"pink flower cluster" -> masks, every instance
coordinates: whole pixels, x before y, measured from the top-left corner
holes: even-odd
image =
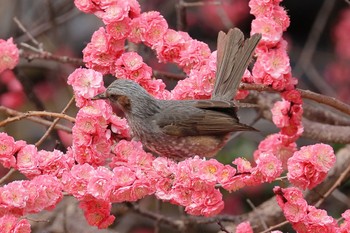
[[[350,210],[346,210],[342,215],[342,216],[344,220],[344,222],[340,225],[340,229],[339,233],[349,233],[350,231]]]
[[[256,166],[253,168],[250,162],[243,158],[236,158],[233,162],[237,167],[237,173],[233,177],[230,175],[231,178],[227,179],[226,181],[222,183],[223,188],[229,191],[235,191],[240,189],[246,186],[251,186],[258,185],[265,182],[273,182],[276,178],[280,176],[283,170],[281,161],[277,157],[270,153],[262,153],[256,161]]]
[[[334,154],[333,149],[331,146],[324,144],[316,144],[314,145],[301,147],[301,149],[293,154],[293,155],[288,161],[288,172],[287,176],[290,182],[294,185],[300,188],[305,189],[312,189],[324,180],[329,170],[334,166],[336,158]]]
[[[292,188],[281,188],[277,186],[274,188],[274,192],[276,195],[277,201],[283,212],[287,220],[292,223],[293,228],[298,232],[302,233],[317,232],[323,232],[336,233],[340,232],[336,220],[329,216],[325,210],[315,208],[314,206],[308,205],[304,198],[302,193],[299,189],[291,187]]]
[[[95,31],[91,39],[91,42],[84,48],[83,53],[83,60],[86,64],[86,66],[90,68],[100,72],[104,74],[113,73],[114,71],[114,63],[117,58],[124,52],[125,39],[121,39],[117,40],[112,36],[106,32],[105,28],[101,27],[100,26],[99,30]]]
[[[16,161],[15,154],[25,145],[25,141],[15,141],[13,137],[10,136],[6,133],[1,132],[0,135],[0,162],[4,167],[8,168],[15,167],[16,165]]]
[[[63,196],[62,191],[63,187],[61,183],[55,176],[51,175],[40,175],[29,181],[29,180],[14,181],[0,188],[0,216],[5,216],[3,215],[10,214],[19,217],[24,215],[28,213],[37,213],[45,209],[49,210],[55,207],[57,203],[61,200]]]
[[[289,25],[289,18],[284,8],[279,5],[282,0],[252,0],[248,3],[251,8],[251,13],[257,18],[253,20],[251,34],[258,33],[262,33],[262,39],[257,48],[257,60],[253,68],[251,81],[255,83],[267,85],[282,92],[283,101],[277,101],[272,109],[272,119],[276,126],[282,130],[278,133],[270,136],[261,142],[258,149],[254,154],[255,159],[259,158],[260,154],[265,153],[271,153],[281,160],[285,169],[286,167],[286,162],[296,149],[295,141],[299,138],[303,131],[303,127],[301,121],[303,112],[301,95],[295,88],[297,80],[292,77],[289,59],[287,52],[287,42],[283,40],[282,35]]]
[[[0,217],[0,228],[2,232],[11,233],[29,233],[31,232],[30,225],[29,221],[26,219],[20,219],[14,215],[6,214]]]
[[[13,40],[14,39],[10,38],[6,41],[0,38],[0,73],[7,69],[12,69],[18,64],[19,60],[19,51],[17,47],[13,42]]]
[[[67,83],[73,87],[73,89],[76,101],[77,107],[82,107],[89,104],[89,100],[95,96],[96,95],[104,91],[105,91],[105,89],[103,81],[103,77],[101,73],[92,69],[79,68],[74,71],[74,72],[70,74],[68,78]]]
[[[122,138],[129,138],[129,129],[126,121],[113,114],[111,106],[102,100],[92,102],[88,105],[80,109],[77,115],[75,124],[72,130],[73,140],[73,144],[70,151],[73,155],[74,159],[80,164],[88,163],[97,166],[106,164],[106,160],[110,158],[113,155],[110,153],[113,142]]]
[[[163,99],[169,99],[170,95],[169,91],[165,90],[165,84],[160,80],[152,79],[152,68],[145,64],[141,56],[135,52],[126,52],[121,55],[115,62],[115,68],[114,72],[116,77],[120,77],[130,79],[138,83],[146,89],[149,93],[158,98]]]
[[[146,89],[159,98],[167,99],[170,98],[179,99],[202,98],[209,98],[211,94],[214,82],[215,74],[215,55],[211,54],[209,47],[205,43],[192,39],[186,32],[178,32],[168,28],[168,25],[164,18],[157,12],[153,11],[140,14],[140,7],[136,1],[122,1],[118,0],[110,1],[89,1],[75,0],[76,6],[81,10],[88,13],[93,13],[102,19],[106,25],[106,29],[102,28],[95,32],[90,42],[84,50],[84,60],[89,68],[96,70],[104,74],[110,73],[115,75],[119,78],[131,78],[138,82]],[[136,43],[141,42],[155,51],[159,61],[175,63],[185,71],[189,76],[188,78],[179,82],[171,94],[165,90],[165,84],[161,81],[151,79],[152,69],[143,63],[141,70],[132,70],[136,67],[125,66],[121,66],[125,61],[122,60],[136,61],[138,65],[142,63],[142,59],[137,58],[136,53],[131,53],[123,58],[121,56],[124,50],[123,46],[126,40]],[[242,99],[247,93],[244,92],[239,94]]]
[[[121,141],[115,148],[114,152],[116,156],[114,156],[110,165],[114,172],[121,178],[118,185],[111,193],[111,198],[113,202],[128,201],[134,201],[141,198],[146,195],[154,194],[160,199],[179,205],[185,206],[185,211],[191,214],[196,215],[212,216],[219,213],[223,208],[222,196],[219,190],[215,188],[215,185],[226,180],[235,173],[235,169],[229,166],[225,166],[215,160],[204,160],[197,157],[193,158],[177,163],[169,159],[161,157],[155,158],[150,154],[143,151],[141,143],[137,142],[133,142]]]

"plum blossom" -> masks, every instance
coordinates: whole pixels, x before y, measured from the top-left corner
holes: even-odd
[[[19,60],[19,51],[17,47],[13,42],[13,38],[10,38],[6,41],[0,38],[0,73],[7,69],[12,69],[18,64]]]

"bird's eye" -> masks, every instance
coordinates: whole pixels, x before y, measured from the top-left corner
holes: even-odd
[[[114,102],[118,100],[119,96],[119,95],[114,94],[110,94],[108,98],[112,101]]]

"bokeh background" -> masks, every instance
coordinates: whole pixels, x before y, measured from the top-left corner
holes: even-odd
[[[290,60],[293,68],[293,75],[299,79],[299,87],[341,99],[350,104],[350,4],[344,0],[312,0],[304,1],[286,0],[281,3],[287,9],[292,23],[284,36],[288,40]],[[82,50],[90,40],[92,33],[104,24],[96,17],[79,12],[71,0],[0,0],[0,38],[5,39],[12,37],[17,44],[23,43],[34,44],[13,20],[15,16],[24,26],[42,45],[44,50],[60,56],[82,58]],[[22,59],[15,71],[6,71],[0,75],[0,104],[24,112],[30,110],[45,110],[55,112],[60,112],[72,96],[72,90],[66,83],[67,77],[78,65],[62,63],[50,60]],[[249,13],[248,0],[196,1],[186,1],[185,20],[179,26],[178,0],[140,0],[142,11],[158,10],[168,22],[169,26],[174,29],[180,27],[189,33],[191,37],[208,43],[212,50],[216,50],[216,40],[218,32],[233,27],[239,27],[248,37],[250,29],[250,23],[253,18]],[[221,162],[229,163],[235,156],[243,156],[250,160],[259,142],[267,135],[278,130],[269,121],[261,120],[256,125],[260,133],[246,133],[239,135],[226,146],[217,157]],[[231,194],[225,193],[225,208],[222,214],[239,214],[253,209],[246,200],[250,200],[256,206],[271,197],[271,185],[258,187],[247,188]],[[23,120],[0,129],[19,139],[34,143],[45,133],[46,127],[29,121]],[[153,224],[146,219],[135,215],[117,216],[115,227],[120,232],[153,232]],[[150,50],[141,47],[140,52],[148,65],[157,70],[181,75],[181,70],[172,65],[158,63]],[[69,133],[57,132],[42,145],[41,149],[65,148],[70,142]],[[336,218],[346,206],[333,196],[324,205]],[[245,123],[251,123],[257,114],[254,110],[244,109],[238,113]],[[166,203],[161,206],[162,211],[168,215],[180,215],[183,211]],[[147,208],[154,209],[158,205],[153,198],[149,197],[139,203]],[[219,230],[217,226],[205,226],[205,228],[193,230],[196,232],[211,232]],[[170,90],[176,83],[176,79],[164,77],[167,86]],[[67,113],[73,117],[77,110],[72,106]],[[301,139],[297,142],[301,146],[313,141]],[[349,185],[344,185],[342,192],[349,193]],[[86,232],[100,232],[93,228],[86,227]],[[0,177],[7,172],[4,168],[0,168]],[[38,226],[32,232],[43,232]],[[5,119],[5,115],[0,112],[0,120]],[[112,77],[106,77],[106,83],[111,81]],[[24,47],[18,46],[25,51],[32,52]],[[171,229],[161,229],[166,231],[171,233]],[[123,209],[122,205],[114,208]],[[69,123],[61,122],[69,127]],[[19,174],[16,178],[21,178]]]

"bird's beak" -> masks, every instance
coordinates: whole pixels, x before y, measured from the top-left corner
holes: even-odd
[[[106,94],[106,92],[102,92],[104,93],[101,93],[97,95],[92,98],[91,99],[91,100],[106,99],[108,98]]]

